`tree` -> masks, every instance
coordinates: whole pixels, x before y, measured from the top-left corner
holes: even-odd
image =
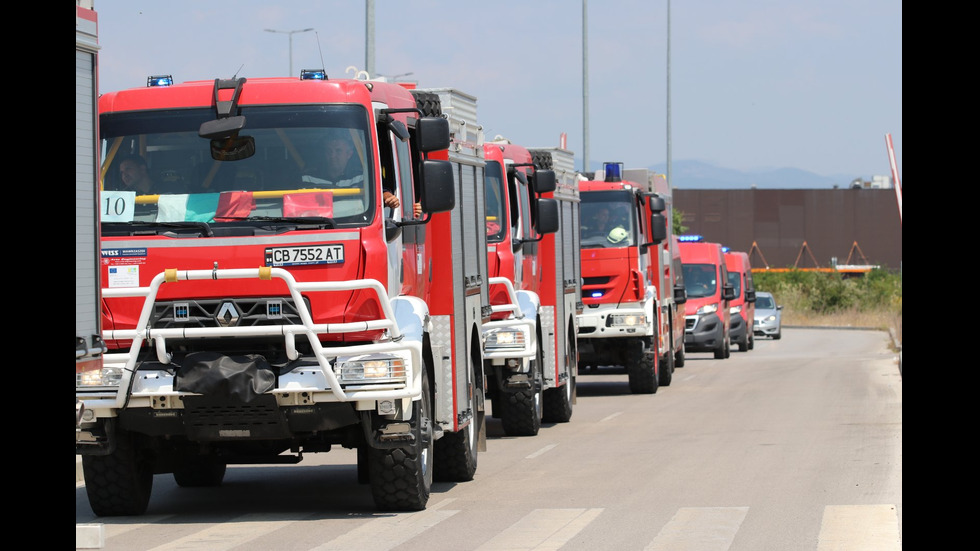
[[[674,235],[678,235],[686,233],[688,227],[683,224],[684,213],[678,209],[672,209],[672,226]]]

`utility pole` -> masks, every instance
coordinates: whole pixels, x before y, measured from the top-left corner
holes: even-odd
[[[667,73],[666,78],[666,111],[666,140],[667,148],[666,152],[667,172],[666,176],[669,188],[673,189],[672,170],[672,154],[671,149],[672,145],[671,122],[671,53],[670,45],[671,41],[670,8],[670,0],[667,0],[667,45],[666,52],[667,56],[666,65],[666,69]]]
[[[365,34],[366,40],[365,53],[366,51],[365,70],[371,78],[374,76],[375,58],[374,44],[375,40],[375,5],[374,0],[366,0],[366,29]]]
[[[587,29],[588,24],[587,9],[587,0],[583,0],[582,5],[582,50],[583,60],[582,64],[583,68],[583,173],[589,172],[590,156],[589,123],[589,103],[588,80],[588,52]]]

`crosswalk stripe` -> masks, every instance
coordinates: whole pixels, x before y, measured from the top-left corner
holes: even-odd
[[[865,505],[829,506],[825,508],[818,540],[817,551],[843,551],[857,549],[864,551],[896,551],[901,549],[901,541],[898,524],[897,512],[895,505]]]
[[[175,515],[145,515],[136,518],[140,521],[128,523],[115,518],[111,523],[102,523],[105,527],[106,538],[112,538],[133,530],[146,528],[146,526],[159,523],[166,519]]]
[[[536,509],[508,528],[477,548],[477,551],[554,551],[559,549],[599,515],[604,509]]]
[[[644,551],[725,551],[729,549],[739,528],[747,513],[749,507],[704,507],[700,508],[680,508]]]
[[[238,517],[231,521],[214,525],[206,529],[153,548],[147,551],[191,550],[204,549],[211,551],[218,551],[230,549],[295,522],[297,516],[293,513],[283,513],[279,514],[249,514]]]
[[[361,551],[386,551],[418,535],[459,512],[458,510],[444,510],[445,506],[452,502],[456,498],[449,498],[429,506],[425,510],[411,513],[398,513],[388,516],[374,519],[314,549],[316,551],[347,551],[354,549]]]

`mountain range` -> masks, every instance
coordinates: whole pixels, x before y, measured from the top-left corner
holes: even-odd
[[[724,168],[700,161],[692,160],[672,161],[671,187],[686,189],[748,189],[752,188],[763,189],[818,189],[849,188],[853,181],[860,179],[870,179],[871,175],[834,175],[826,176],[795,168],[762,169],[746,171]],[[646,167],[659,174],[666,174],[667,170],[666,162]],[[601,163],[591,163],[594,170],[602,167]]]

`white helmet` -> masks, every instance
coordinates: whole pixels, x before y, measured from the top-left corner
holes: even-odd
[[[614,244],[618,244],[623,241],[628,237],[628,231],[619,225],[611,230],[607,237],[607,242]]]

